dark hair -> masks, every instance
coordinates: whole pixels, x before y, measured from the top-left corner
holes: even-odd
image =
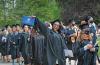
[[[26,26],[28,26],[29,29],[30,27],[30,26],[26,24],[22,25],[22,29],[23,28]]]
[[[60,24],[59,28],[58,33],[61,33],[61,21],[58,19],[57,19],[52,22],[51,23],[52,27],[54,23],[57,22]]]
[[[20,24],[16,24],[16,26],[20,26]]]
[[[52,25],[56,22],[60,23],[61,25],[61,21],[58,19],[54,20],[52,23],[51,21],[51,25]]]
[[[7,29],[4,28],[0,31],[3,31]]]
[[[14,28],[12,27],[16,27],[16,25],[14,23],[11,27]]]
[[[85,16],[84,20],[87,22],[88,22],[88,20],[93,16]]]
[[[5,25],[6,30],[10,25]]]

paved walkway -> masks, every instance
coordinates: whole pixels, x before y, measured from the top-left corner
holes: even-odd
[[[0,65],[12,65],[12,63],[6,63],[0,62]],[[15,65],[20,65],[16,63]]]

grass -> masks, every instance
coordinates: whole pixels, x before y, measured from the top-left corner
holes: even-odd
[[[100,56],[100,35],[97,39],[97,40],[99,47],[98,55]]]

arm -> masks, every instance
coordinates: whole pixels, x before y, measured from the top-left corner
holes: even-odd
[[[36,18],[36,25],[39,29],[42,34],[46,36],[47,34],[48,36],[48,31],[50,30],[46,27],[44,23],[40,22],[38,18]]]
[[[78,52],[78,56],[83,56],[85,52],[84,47],[80,48],[79,48]]]
[[[85,50],[86,52],[89,48],[88,49],[89,44],[88,44],[84,46],[82,44],[84,43],[80,43],[78,50],[78,56],[83,56],[85,54]]]

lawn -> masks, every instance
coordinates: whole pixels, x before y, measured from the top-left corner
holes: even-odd
[[[98,35],[97,40],[99,47],[99,52],[98,50],[99,57],[100,55],[100,35],[99,37]]]

